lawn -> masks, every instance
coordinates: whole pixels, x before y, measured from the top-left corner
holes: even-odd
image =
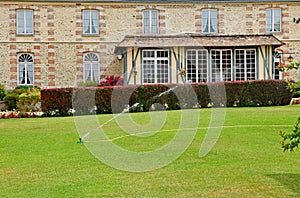
[[[300,197],[300,148],[293,152],[283,152],[280,144],[281,138],[278,134],[280,130],[290,132],[300,113],[300,105],[293,106],[242,108],[227,108],[225,120],[220,137],[211,151],[203,158],[199,158],[199,150],[204,139],[210,119],[212,109],[200,109],[200,124],[192,143],[184,153],[172,163],[160,169],[139,173],[121,171],[108,166],[97,159],[87,149],[84,144],[77,144],[78,136],[73,117],[37,118],[5,119],[0,120],[0,197],[186,197]],[[114,143],[126,149],[136,151],[148,151],[159,148],[173,138],[179,125],[181,111],[168,111],[166,115],[166,122],[161,131],[149,137],[138,137],[127,135],[120,129],[114,120],[102,127],[111,139]],[[136,113],[131,115],[135,123],[144,124],[150,121],[149,113]],[[101,124],[112,118],[112,115],[98,115],[97,118]]]

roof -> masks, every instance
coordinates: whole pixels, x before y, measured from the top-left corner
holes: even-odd
[[[271,34],[264,34],[232,35],[208,35],[189,33],[186,33],[178,35],[170,35],[148,36],[126,36],[118,45],[116,50],[121,48],[136,47],[141,48],[158,47],[158,48],[175,47],[233,47],[243,46],[245,47],[249,46],[250,47],[266,45],[279,46],[284,45],[281,41]]]
[[[95,2],[99,3],[104,2],[109,2],[116,3],[120,2],[125,3],[241,3],[256,2],[260,3],[269,2],[300,2],[300,0],[0,0],[0,2],[6,2],[4,1],[11,2],[59,2],[73,2],[78,3]]]

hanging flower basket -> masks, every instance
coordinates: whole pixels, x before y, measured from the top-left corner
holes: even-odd
[[[286,71],[287,65],[283,64],[285,63],[279,62],[278,66],[277,64],[277,69],[281,72],[282,72]]]

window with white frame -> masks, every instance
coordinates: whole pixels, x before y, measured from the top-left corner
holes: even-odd
[[[143,13],[143,33],[146,34],[158,34],[158,11],[156,10],[144,10]]]
[[[142,55],[142,82],[146,84],[155,83],[169,83],[169,51],[167,50],[143,50]]]
[[[269,32],[281,32],[281,9],[279,8],[271,8],[266,10],[266,31]]]
[[[34,30],[33,29],[33,10],[17,10],[17,34],[22,35],[32,35]]]
[[[235,80],[255,80],[256,78],[256,50],[254,49],[239,49],[235,50],[235,59],[236,63],[235,70]]]
[[[99,82],[100,74],[100,69],[99,58],[97,54],[93,53],[86,53],[84,57],[84,81],[88,81]]]
[[[34,65],[33,56],[30,54],[24,53],[26,54],[20,54],[18,57],[18,84],[21,85],[33,85],[34,81]]]
[[[83,13],[83,34],[90,35],[97,35],[99,32],[99,18],[98,11],[96,10],[84,10]]]
[[[207,82],[208,80],[208,72],[207,68],[208,64],[208,54],[207,50],[203,49],[190,49],[186,51],[186,74],[187,76],[186,77],[188,82]]]
[[[204,9],[206,10],[202,10],[202,32],[205,33],[217,33],[217,10],[213,9]]]
[[[274,55],[274,63],[273,78],[276,79],[281,79],[280,70],[279,72],[278,65],[281,63],[282,59],[282,53],[280,52],[276,52]]]
[[[211,80],[212,82],[223,81],[231,81],[232,79],[232,51],[229,49],[224,49],[222,50],[211,50]]]

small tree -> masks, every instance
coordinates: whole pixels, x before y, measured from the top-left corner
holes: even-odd
[[[300,143],[300,129],[299,131],[300,116],[299,116],[297,121],[294,127],[294,129],[291,133],[287,133],[280,131],[280,135],[283,139],[283,141],[281,143],[282,147],[284,150],[285,151],[294,151],[294,148],[298,148],[298,146]]]

